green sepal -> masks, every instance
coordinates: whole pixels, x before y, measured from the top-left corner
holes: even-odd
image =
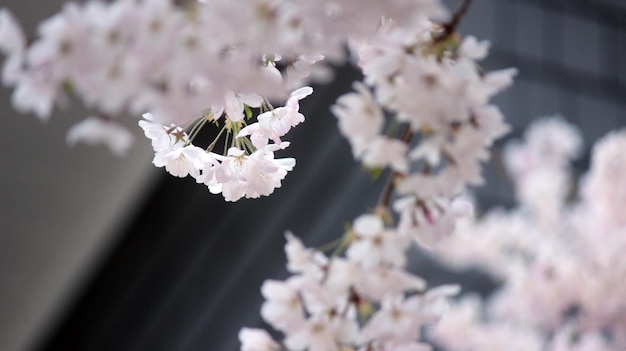
[[[253,115],[253,113],[249,106],[244,104],[244,109],[247,119],[250,119]]]
[[[369,167],[364,167],[365,170],[369,175],[372,181],[374,181],[378,179],[382,174],[384,172],[384,168],[378,167],[371,168]]]
[[[62,84],[62,90],[68,95],[74,94],[73,93],[73,87],[72,82],[68,79],[69,80],[64,80]]]

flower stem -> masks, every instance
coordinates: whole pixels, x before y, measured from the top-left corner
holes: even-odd
[[[336,249],[343,241],[344,239],[343,235],[342,237],[341,237],[330,242],[324,244],[316,248],[316,250],[323,252],[324,252]]]
[[[203,116],[201,120],[197,123],[194,126],[190,132],[189,139],[191,141],[193,141],[196,136],[197,136],[198,132],[202,129],[204,125],[207,121],[207,118]]]
[[[385,212],[387,212],[392,195],[395,189],[396,181],[402,174],[395,171],[391,173],[383,190],[377,206],[377,210],[379,209]],[[408,124],[402,135],[401,140],[407,143],[409,143],[413,137],[413,133],[410,126]]]
[[[206,149],[207,152],[211,152],[215,146],[217,142],[220,138],[223,133],[226,129],[226,128],[225,124],[221,129],[218,134],[214,140]]]

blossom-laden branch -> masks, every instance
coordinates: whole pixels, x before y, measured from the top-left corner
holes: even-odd
[[[287,235],[288,270],[294,275],[284,281],[266,281],[261,291],[266,300],[261,311],[264,320],[284,335],[284,342],[274,341],[265,331],[244,328],[240,334],[243,351],[296,350],[322,351],[357,350],[363,351],[430,350],[430,346],[419,341],[422,326],[436,322],[447,306],[446,298],[458,292],[457,286],[444,286],[427,290],[424,280],[406,271],[406,252],[415,243],[427,248],[433,248],[453,231],[457,218],[470,216],[472,206],[456,198],[468,183],[480,183],[480,161],[487,160],[490,144],[508,130],[497,108],[487,103],[492,96],[510,84],[514,69],[481,74],[475,61],[486,56],[488,44],[469,37],[455,45],[442,44],[436,39],[438,27],[426,19],[413,28],[401,28],[391,21],[383,21],[374,36],[361,40],[355,39],[350,43],[365,77],[365,83],[354,83],[355,91],[340,97],[331,110],[338,119],[340,132],[348,139],[354,156],[370,169],[390,169],[391,175],[376,209],[355,219],[330,257],[318,250],[308,249],[291,234]],[[398,139],[393,131],[398,124],[406,127]],[[399,223],[395,225],[389,206],[399,214]],[[391,204],[394,193],[402,196]]]
[[[479,70],[476,61],[485,58],[489,44],[469,36],[453,45],[437,41],[438,26],[424,19],[419,25],[409,30],[397,27],[392,21],[383,23],[373,37],[360,41],[352,40],[352,48],[359,59],[358,63],[365,76],[365,84],[355,83],[355,91],[340,97],[332,111],[338,119],[340,132],[348,139],[354,156],[370,168],[390,168],[392,172],[389,182],[384,190],[377,211],[385,217],[394,191],[402,197],[392,205],[400,215],[399,225],[405,231],[417,236],[421,243],[431,247],[439,237],[448,232],[456,217],[469,213],[469,204],[452,199],[462,193],[467,184],[477,185],[482,183],[480,162],[487,160],[492,142],[506,133],[508,129],[498,108],[488,103],[491,97],[511,84],[515,70],[511,69],[484,73]],[[398,139],[386,132],[393,125],[407,125],[404,134]]]

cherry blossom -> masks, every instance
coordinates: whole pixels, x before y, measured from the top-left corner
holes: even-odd
[[[313,92],[312,88],[308,87],[303,87],[292,92],[287,100],[284,107],[276,108],[261,114],[257,118],[258,122],[247,126],[240,131],[237,137],[242,137],[251,136],[251,140],[254,146],[258,148],[264,148],[268,143],[269,138],[276,144],[281,144],[282,142],[280,138],[289,132],[290,129],[303,122],[305,118],[299,111],[299,101]]]
[[[6,9],[2,9],[2,52],[10,58],[5,63],[3,77],[5,84],[15,85],[18,91],[26,78],[36,74],[44,76],[46,84],[55,91],[50,105],[58,104],[63,89],[71,87],[72,93],[88,105],[110,114],[119,114],[128,109],[135,111],[168,111],[160,122],[167,123],[177,121],[184,124],[209,105],[218,112],[220,105],[235,122],[243,118],[241,102],[256,107],[260,99],[241,101],[244,96],[261,96],[271,99],[282,96],[286,90],[300,87],[309,76],[322,77],[324,70],[316,67],[325,57],[340,61],[346,58],[344,46],[348,38],[370,34],[381,15],[397,17],[398,24],[411,25],[415,17],[426,15],[440,16],[446,13],[438,0],[431,0],[407,3],[396,1],[381,5],[374,1],[359,4],[351,0],[316,3],[281,1],[247,1],[234,4],[229,1],[191,2],[185,5],[177,5],[171,0],[137,0],[133,1],[91,1],[84,4],[70,3],[40,25],[37,38],[27,47],[20,27]],[[206,106],[190,109],[189,113],[182,114],[160,107],[169,94],[202,81],[202,88],[185,95],[178,94],[178,100],[204,99]],[[43,117],[49,116],[51,109],[40,109],[34,101],[26,101],[20,106],[23,111],[35,111]],[[288,64],[284,83],[273,63],[282,58]],[[155,94],[165,95],[163,100],[148,98]],[[129,106],[140,100],[139,106]],[[23,74],[15,75],[23,67]]]
[[[67,141],[70,146],[80,143],[97,144],[104,144],[115,154],[120,156],[125,154],[132,145],[133,135],[125,128],[115,122],[96,117],[89,117],[73,126],[67,133]]]
[[[6,9],[0,7],[0,53],[7,56],[2,69],[2,81],[4,85],[12,85],[17,82],[22,71],[21,66],[26,45],[26,38],[19,24],[12,14]]]
[[[255,142],[254,136],[247,140],[246,128],[260,125],[260,121],[242,129],[246,121],[230,119],[227,114],[233,112],[223,108],[216,112],[211,110],[196,120],[189,134],[175,124],[166,127],[160,123],[152,113],[144,114],[144,119],[138,123],[151,142],[156,155],[153,162],[158,167],[165,167],[168,172],[178,177],[193,176],[198,183],[205,184],[211,193],[217,194],[221,193],[226,201],[236,201],[242,198],[256,198],[269,195],[277,188],[281,187],[282,181],[295,165],[295,158],[275,158],[275,152],[286,148],[291,144],[285,140],[270,144],[266,141],[261,145]],[[193,138],[206,123],[218,124],[222,122],[222,129],[205,151],[193,144]],[[312,89],[307,87],[295,91],[287,100],[286,106],[277,109],[291,110],[290,114],[298,114],[298,101],[311,93]],[[248,109],[252,105],[261,105],[260,96],[237,94],[233,92],[230,96],[236,106],[238,103],[243,111],[244,100]],[[222,156],[211,151],[223,133],[232,134],[231,145]],[[218,118],[225,111],[228,116],[225,121]],[[285,129],[281,136],[289,130]],[[238,106],[235,111],[239,112]]]
[[[347,258],[354,262],[358,263],[365,267],[374,267],[384,263],[399,267],[405,266],[405,257],[404,253],[409,243],[401,236],[394,232],[389,230],[385,230],[383,222],[380,217],[373,215],[364,215],[354,220],[353,231],[354,241],[350,246],[346,253]]]
[[[324,350],[363,349],[388,350],[392,349],[421,350],[428,349],[427,345],[419,342],[422,326],[436,323],[440,316],[447,308],[446,298],[459,292],[457,286],[443,286],[428,290],[422,279],[404,270],[405,256],[411,242],[388,227],[377,214],[363,214],[356,219],[344,238],[347,245],[344,249],[345,257],[335,256],[326,256],[323,252],[305,247],[303,243],[289,232],[285,249],[288,259],[288,268],[294,275],[283,281],[267,280],[260,291],[266,300],[261,309],[261,316],[272,326],[285,334],[284,345],[290,350]]]
[[[189,175],[195,178],[200,175],[200,170],[203,166],[204,162],[203,157],[208,155],[204,150],[192,145],[187,145],[185,146],[176,147],[171,150],[161,152],[156,154],[153,163],[156,167],[164,167],[171,174],[177,177],[185,177]]]
[[[271,194],[275,188],[281,187],[281,182],[289,171],[291,171],[295,165],[295,159],[290,158],[284,159],[274,159],[273,149],[269,146],[264,149],[260,149],[256,151],[249,156],[245,155],[244,151],[236,148],[230,148],[226,157],[221,164],[215,171],[215,178],[221,185],[221,190],[215,188],[213,191],[221,191],[227,201],[235,201],[244,196],[248,198],[254,198]]]
[[[450,201],[445,198],[439,197],[426,200],[420,200],[413,196],[409,196],[398,199],[394,204],[394,208],[400,215],[398,226],[399,235],[415,240],[422,246],[426,248],[432,248],[438,245],[438,243],[452,233],[458,220],[464,218],[471,218],[473,211],[473,205],[466,200],[460,198]]]
[[[591,208],[595,211],[594,215],[598,218],[600,222],[605,222],[614,226],[624,228],[626,225],[626,218],[624,218],[622,210],[626,207],[626,187],[623,186],[622,175],[624,171],[625,161],[626,157],[624,153],[626,142],[625,132],[622,130],[613,132],[597,143],[593,149],[593,158],[590,172],[583,184],[583,195],[586,201],[593,204]]]
[[[343,136],[345,136],[351,144],[353,155],[358,158],[362,156],[367,150],[369,141],[373,139],[380,134],[384,123],[383,111],[374,99],[368,88],[364,85],[360,83],[355,83],[354,88],[356,92],[346,94],[340,97],[331,109],[339,121],[339,129]]]
[[[261,314],[264,319],[278,329],[286,332],[299,329],[305,324],[305,314],[304,307],[298,295],[298,291],[287,282],[274,281],[268,280],[263,285],[261,289],[262,293],[266,300],[261,309]]]
[[[242,351],[275,351],[279,349],[278,343],[271,338],[271,337],[265,330],[248,328],[242,328],[239,334],[239,339],[242,345],[241,348]]]

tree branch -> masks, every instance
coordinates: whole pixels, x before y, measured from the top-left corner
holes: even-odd
[[[397,178],[403,174],[395,171],[391,173],[383,190],[376,209],[381,209],[383,210],[389,207],[389,203],[392,195],[395,188]],[[413,133],[411,129],[410,125],[407,125],[405,130],[401,138],[402,141],[409,143],[413,137]]]
[[[435,39],[436,42],[440,42],[444,41],[450,37],[456,30],[461,20],[466,14],[473,0],[463,0],[462,2],[456,10],[451,19],[446,23],[442,25],[443,31]]]

